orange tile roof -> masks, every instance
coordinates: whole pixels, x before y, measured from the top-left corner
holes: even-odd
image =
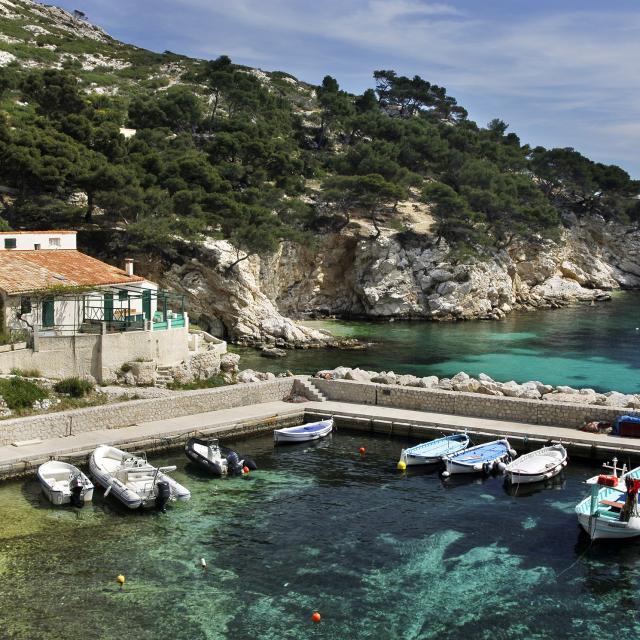
[[[76,250],[56,249],[58,250],[0,251],[0,288],[8,294],[25,293],[44,289],[54,286],[87,286],[122,285],[136,283],[146,280],[139,276],[128,276],[125,271],[84,254]]]

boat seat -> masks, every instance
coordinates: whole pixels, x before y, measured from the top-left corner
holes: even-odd
[[[616,509],[620,510],[624,507],[624,502],[620,502],[608,500],[600,500],[599,504],[613,508],[611,509]]]

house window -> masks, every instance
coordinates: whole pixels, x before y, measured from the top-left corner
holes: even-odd
[[[118,299],[121,301],[126,301],[128,298],[128,291],[124,290],[120,290],[118,295]]]
[[[60,247],[61,245],[61,243],[60,238],[49,238],[49,246],[52,247]]]
[[[41,248],[41,244],[34,244],[34,250],[40,250]]]
[[[4,248],[7,249],[15,249],[17,245],[17,241],[16,238],[5,238],[4,241]]]
[[[29,297],[22,297],[21,300],[21,305],[20,309],[21,315],[28,314],[32,313],[32,305],[31,298]]]

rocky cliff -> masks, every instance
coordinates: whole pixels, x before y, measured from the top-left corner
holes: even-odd
[[[209,241],[200,256],[173,268],[164,283],[188,293],[192,316],[209,329],[246,344],[269,343],[295,347],[326,342],[328,336],[297,325],[286,317],[301,318],[334,315],[345,317],[420,318],[435,320],[500,319],[513,310],[558,307],[571,303],[607,300],[610,290],[640,287],[640,230],[594,218],[568,221],[557,241],[543,240],[494,252],[483,259],[458,259],[445,243],[428,234],[397,233],[387,228],[377,240],[351,232],[324,236],[315,247],[283,243],[274,255],[248,258],[227,273],[226,266],[232,262],[234,253],[226,241]]]

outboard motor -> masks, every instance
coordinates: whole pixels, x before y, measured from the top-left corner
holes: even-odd
[[[237,453],[235,451],[231,451],[228,455],[227,458],[228,472],[234,474],[242,474],[242,464]]]
[[[160,481],[156,483],[156,497],[155,501],[156,507],[159,510],[163,513],[165,513],[167,504],[169,502],[171,495],[171,491],[169,483],[165,481]]]
[[[84,506],[83,492],[84,488],[84,484],[81,475],[76,475],[70,479],[69,486],[71,495],[70,500],[72,505],[80,508]]]

